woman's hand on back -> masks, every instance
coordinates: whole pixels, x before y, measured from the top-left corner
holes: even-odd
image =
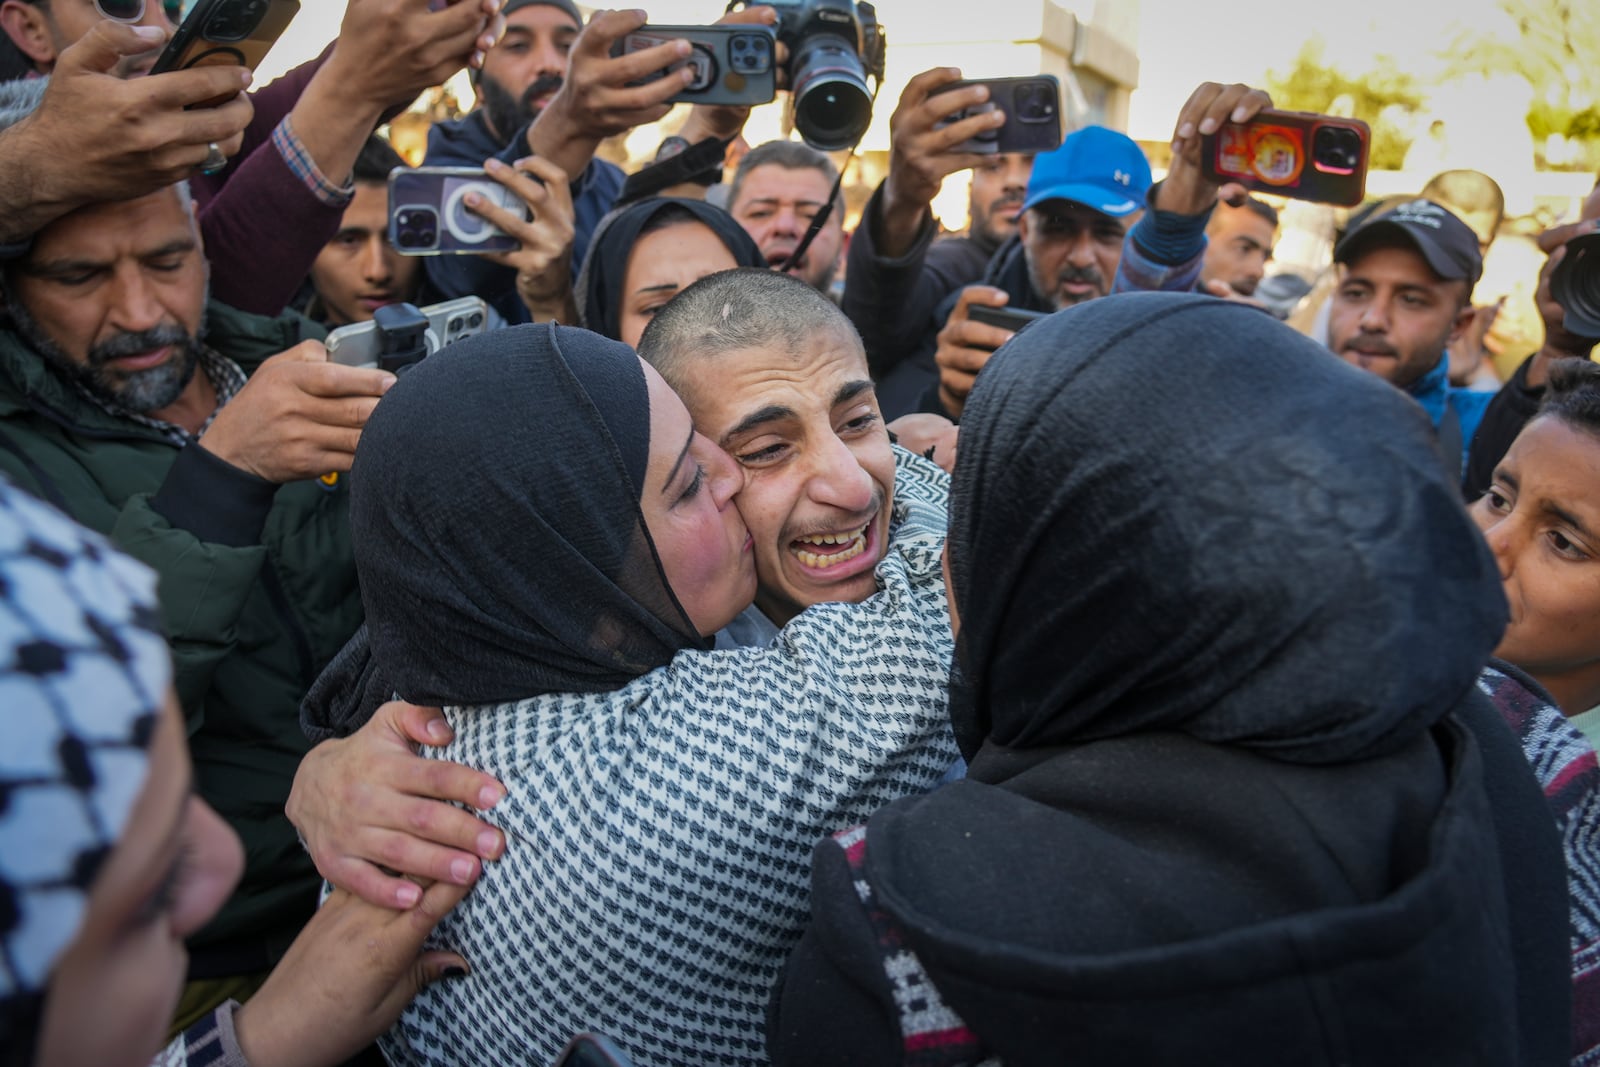
[[[400,875],[464,886],[474,883],[482,871],[482,861],[497,859],[505,849],[504,834],[455,805],[484,810],[494,807],[506,792],[494,777],[458,764],[422,758],[414,746],[448,744],[454,733],[440,711],[396,701],[381,706],[369,722],[349,738],[326,741],[311,749],[297,771],[286,809],[323,878],[379,907],[410,908],[423,900],[423,889]]]

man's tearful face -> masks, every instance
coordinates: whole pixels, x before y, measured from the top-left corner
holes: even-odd
[[[825,330],[796,341],[788,351],[761,349],[736,350],[699,362],[685,396],[700,430],[727,450],[747,472],[747,484],[736,501],[753,535],[758,581],[757,605],[779,626],[812,603],[864,600],[877,590],[874,568],[887,549],[895,468],[893,456],[858,339],[841,331]]]

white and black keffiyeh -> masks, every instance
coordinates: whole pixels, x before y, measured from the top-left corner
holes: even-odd
[[[492,1064],[549,1062],[574,1031],[603,1031],[641,1065],[763,1063],[763,1018],[773,983],[807,916],[811,848],[821,836],[859,821],[890,800],[929,789],[957,755],[945,707],[951,642],[939,557],[945,532],[948,478],[932,464],[897,449],[896,513],[889,551],[877,570],[881,591],[863,603],[814,605],[790,622],[772,648],[680,653],[671,663],[612,693],[543,696],[514,704],[448,710],[457,740],[429,754],[481,768],[503,781],[509,795],[485,817],[507,831],[508,848],[436,935],[471,961],[471,976],[424,990],[384,1042],[392,1064]]]
[[[40,995],[59,956],[76,934],[86,907],[88,887],[121,834],[148,772],[148,747],[171,680],[171,661],[155,609],[155,574],[57,512],[0,479],[0,1003],[6,1007],[0,1023],[25,1017],[27,1001]],[[0,1032],[0,1045],[25,1036]]]

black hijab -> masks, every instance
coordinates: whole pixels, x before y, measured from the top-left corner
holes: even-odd
[[[1561,982],[1560,914],[1508,917],[1510,889],[1560,880],[1559,864],[1513,873],[1502,867],[1502,841],[1554,833],[1524,760],[1501,744],[1493,771],[1515,777],[1522,803],[1509,813],[1491,808],[1477,728],[1505,734],[1473,686],[1507,615],[1496,566],[1441,467],[1425,415],[1404,395],[1256,310],[1188,293],[1108,297],[1050,317],[1006,345],[982,371],[965,413],[952,494],[949,551],[960,624],[951,711],[970,779],[884,809],[870,819],[865,855],[870,886],[953,1010],[1007,1063],[1082,1063],[1517,1062],[1518,1016]],[[821,848],[812,899],[823,942],[846,942],[860,906],[846,869]],[[1559,994],[1545,1016],[1561,1026]]]
[[[653,197],[617,209],[601,220],[594,233],[575,288],[582,326],[613,339],[619,339],[624,278],[632,251],[642,232],[664,212],[685,213],[711,230],[733,255],[737,266],[764,268],[768,266],[753,238],[725,210],[700,200]]]
[[[640,509],[649,449],[649,400],[642,366],[630,348],[580,329],[538,324],[493,331],[450,346],[410,369],[382,399],[363,432],[351,475],[351,525],[367,623],[320,680],[307,701],[307,718],[349,727],[352,700],[362,721],[393,692],[421,704],[482,704],[522,699],[547,692],[607,692],[667,662],[681,648],[706,648],[667,583]]]
[[[964,677],[951,711],[963,749],[970,757],[983,743],[1031,749],[1163,728],[1308,764],[1341,762],[1392,751],[1446,713],[1466,692],[1504,629],[1506,609],[1496,566],[1438,465],[1433,434],[1400,391],[1331,357],[1325,348],[1254,311],[1196,297],[1146,294],[1088,305],[1030,328],[987,368],[963,426],[952,497],[949,549],[961,618],[960,648]]]

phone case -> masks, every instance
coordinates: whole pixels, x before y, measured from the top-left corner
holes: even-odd
[[[150,70],[152,74],[201,66],[231,64],[253,69],[258,66],[299,11],[299,0],[200,0],[178,28]],[[194,105],[201,108],[221,105],[232,97],[223,96]]]
[[[631,84],[645,85],[687,65],[695,67],[696,80],[669,101],[714,105],[752,105],[770,102],[776,96],[776,34],[771,27],[753,25],[684,26],[646,25],[612,45],[613,57],[647,49],[675,39],[688,39],[693,47],[690,57]]]
[[[992,154],[999,153],[1023,153],[1034,154],[1055,150],[1062,142],[1060,82],[1051,74],[1025,77],[968,80],[955,82],[936,90],[934,95],[978,84],[987,85],[990,90],[990,101],[978,106],[964,109],[935,124],[935,128],[941,128],[969,117],[1002,108],[1006,114],[1006,124],[953,147],[950,151]]]
[[[507,210],[527,214],[527,206],[515,192],[489,177],[482,169],[451,167],[396,168],[389,177],[389,238],[392,246],[403,255],[432,255],[514,251],[521,245],[517,239],[467,209],[463,200],[470,191]]]
[[[427,320],[426,349],[429,354],[462,339],[483,332],[490,327],[490,312],[486,303],[478,297],[463,297],[417,309]],[[343,365],[361,367],[375,367],[380,364],[382,342],[374,322],[370,320],[340,327],[330,332],[325,342],[331,361]]]
[[[970,304],[967,309],[967,315],[970,320],[1016,332],[1020,332],[1028,326],[1042,318],[1047,317],[1047,313],[1007,307],[994,307],[986,305]]]
[[[1371,130],[1360,120],[1300,112],[1266,110],[1245,124],[1230,123],[1202,140],[1202,168],[1207,177],[1219,182],[1240,182],[1252,190],[1293,198],[1347,206],[1359,204],[1364,196]]]

